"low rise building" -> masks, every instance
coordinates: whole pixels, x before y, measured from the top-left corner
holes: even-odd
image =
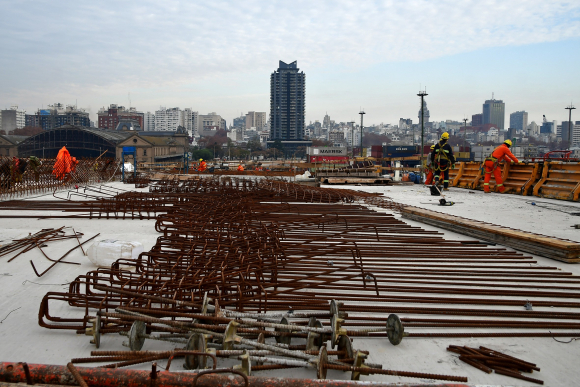
[[[144,122],[144,113],[138,111],[133,106],[128,109],[122,106],[116,104],[112,104],[107,108],[101,108],[98,113],[98,127],[105,129],[116,129],[120,121],[133,120],[138,121],[139,127],[143,128]]]

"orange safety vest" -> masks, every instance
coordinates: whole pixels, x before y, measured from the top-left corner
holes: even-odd
[[[518,163],[519,162],[517,158],[513,155],[509,148],[506,144],[502,144],[493,151],[491,155],[491,160],[488,161],[491,161],[498,162],[498,163],[504,160],[510,160],[516,163]]]

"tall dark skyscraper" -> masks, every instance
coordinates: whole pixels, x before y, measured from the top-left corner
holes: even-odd
[[[270,140],[293,141],[299,141],[304,139],[305,119],[305,76],[304,72],[299,72],[296,61],[288,64],[280,60],[278,70],[271,74],[271,108],[270,117],[271,123],[270,136]]]
[[[483,106],[483,124],[492,124],[496,125],[498,129],[502,130],[504,129],[505,113],[505,103],[501,100],[490,99],[492,100],[486,100]]]

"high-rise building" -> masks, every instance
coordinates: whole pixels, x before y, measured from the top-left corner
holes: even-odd
[[[510,116],[510,123],[509,127],[514,128],[518,131],[524,130],[527,128],[528,124],[528,113],[524,111],[516,111],[518,112],[511,113]]]
[[[146,112],[148,113],[144,113],[144,117],[143,130],[146,131],[155,131],[155,115],[150,112]]]
[[[323,127],[328,128],[330,128],[331,124],[331,122],[330,118],[328,114],[326,114],[323,120]]]
[[[198,127],[199,115],[197,111],[194,111],[190,108],[184,109],[183,122],[182,126],[187,130],[189,137],[193,137],[198,136]]]
[[[0,129],[5,131],[8,135],[8,132],[17,129],[23,128],[26,124],[26,111],[18,110],[18,106],[15,105],[10,107],[10,109],[0,110]]]
[[[178,107],[172,108],[159,107],[161,108],[155,112],[155,131],[176,131],[180,127],[184,128],[190,137],[194,136],[197,132],[198,126],[198,112],[194,111],[190,108],[182,110]]]
[[[555,134],[556,132],[556,128],[557,126],[555,121],[551,122],[546,121],[545,123],[544,121],[540,128],[540,133],[545,134]]]
[[[408,119],[400,118],[399,123],[399,129],[410,129],[412,126],[412,119]]]
[[[50,105],[45,109],[38,109],[35,114],[26,114],[26,126],[40,127],[45,130],[51,130],[66,125],[71,125],[81,127],[90,127],[91,123],[88,112],[75,106],[71,105],[66,106],[60,103],[54,103],[56,104]]]
[[[266,125],[267,124],[266,113],[264,112],[257,112],[251,111],[246,114],[245,119],[245,129],[249,129],[253,127],[259,129],[257,130],[262,130]]]
[[[422,126],[422,115],[421,113],[422,111],[423,110],[423,116],[425,124],[425,125],[429,122],[430,116],[429,111],[427,107],[427,103],[423,98],[423,109],[421,110],[421,107],[419,110],[418,114],[419,124],[419,128],[423,127]]]
[[[560,137],[562,141],[567,142],[571,138],[573,146],[578,146],[580,143],[580,121],[573,122],[567,121],[562,121],[562,124],[557,126],[557,137]],[[572,132],[570,136],[570,128]]]
[[[216,131],[221,129],[226,130],[226,121],[219,115],[214,112],[211,112],[205,115],[198,115],[198,131],[200,135],[213,135]]]
[[[279,60],[279,68],[271,74],[270,92],[270,105],[271,129],[270,140],[295,141],[304,139],[305,123],[305,76],[304,72],[299,72],[296,61],[289,64]]]
[[[116,129],[120,121],[132,120],[137,122],[139,127],[143,128],[144,122],[144,113],[138,111],[133,106],[127,109],[123,106],[120,106],[116,104],[112,104],[107,108],[101,107],[98,113],[98,127],[112,130]]]
[[[472,115],[472,121],[471,126],[479,126],[483,125],[483,114],[479,113],[481,114],[476,114]]]
[[[505,125],[505,103],[501,100],[490,99],[492,100],[486,100],[483,106],[483,124],[494,124],[498,129],[503,130]]]
[[[245,128],[246,126],[246,114],[245,116],[242,112],[240,116],[241,117],[234,118],[233,121],[233,127],[236,128]]]

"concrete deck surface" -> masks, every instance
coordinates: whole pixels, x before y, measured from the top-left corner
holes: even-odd
[[[88,336],[78,335],[69,330],[49,330],[38,326],[38,311],[41,298],[49,291],[66,291],[68,281],[95,268],[79,249],[69,255],[70,260],[82,263],[78,266],[59,264],[41,278],[36,277],[28,261],[33,260],[38,270],[44,270],[51,263],[37,250],[33,250],[8,263],[9,256],[0,258],[0,321],[0,360],[65,365],[71,358],[88,357],[94,348]],[[386,338],[355,338],[353,348],[370,350],[369,362],[382,363],[385,369],[467,376],[471,385],[529,386],[534,384],[493,373],[489,375],[457,360],[457,355],[446,351],[447,345],[485,346],[536,363],[542,370],[529,376],[544,380],[547,386],[572,386],[580,384],[580,340],[566,344],[560,343],[551,338],[501,338],[441,339],[407,338],[398,346],[391,345]],[[580,217],[571,214],[580,210],[580,204],[541,198],[494,194],[485,195],[481,192],[452,188],[447,194],[447,199],[458,203],[452,207],[435,206],[439,198],[430,196],[427,189],[419,185],[409,186],[334,186],[330,188],[344,188],[384,193],[398,202],[428,209],[580,242],[580,230],[569,227],[580,222]],[[97,240],[114,239],[142,242],[146,252],[153,246],[158,235],[154,229],[154,220],[24,219],[0,219],[0,245],[36,232],[43,228],[73,227],[76,231],[84,233],[83,240],[101,232]],[[315,378],[315,370],[289,369],[260,372],[256,375]],[[57,258],[77,244],[76,239],[52,243],[45,251],[49,257]],[[376,375],[361,376],[361,380],[400,383],[434,382],[429,380]],[[114,334],[107,334],[101,338],[101,350],[127,350],[121,344],[125,338]],[[568,264],[535,256],[539,265],[554,266],[580,276],[580,264]],[[171,349],[172,344],[149,340],[145,342],[144,350]],[[55,305],[54,312],[59,315],[79,315],[79,311],[59,303]],[[349,379],[350,374],[330,370],[327,377],[337,379]],[[440,230],[448,239],[473,239],[447,231]],[[48,194],[27,200],[58,200]],[[432,230],[437,228],[403,219],[407,223]],[[171,370],[181,371],[183,361],[174,361]],[[128,189],[133,186],[112,182],[109,186]],[[232,360],[226,362],[222,361],[219,366],[238,363]],[[147,365],[131,367],[135,369],[149,369]]]

